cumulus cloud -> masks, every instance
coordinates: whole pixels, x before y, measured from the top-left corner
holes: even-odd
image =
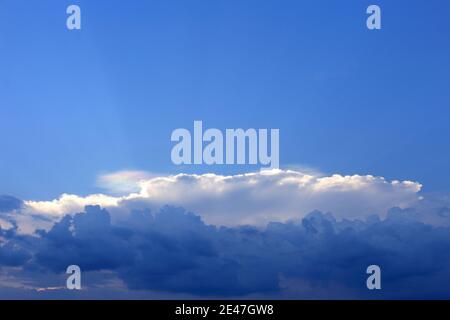
[[[19,266],[28,280],[26,285],[37,288],[58,287],[58,282],[45,283],[48,274],[64,274],[66,266],[77,263],[90,277],[83,282],[86,287],[101,288],[98,278],[105,274],[118,280],[108,283],[121,283],[122,297],[128,296],[130,292],[144,292],[153,297],[157,294],[187,294],[194,297],[258,297],[317,298],[450,298],[447,288],[450,284],[450,228],[433,226],[419,221],[420,214],[411,214],[411,209],[392,208],[383,220],[375,215],[362,220],[337,220],[332,214],[315,211],[303,217],[286,223],[272,222],[262,229],[249,226],[241,227],[218,227],[205,224],[199,216],[179,208],[165,207],[154,214],[147,210],[134,211],[120,222],[113,223],[108,211],[98,206],[87,206],[83,212],[65,216],[48,231],[40,231],[37,237],[22,236],[12,232],[0,251],[0,270],[6,266],[15,266],[15,277],[20,278]],[[370,293],[365,286],[367,265],[376,264],[382,268],[383,291]],[[428,215],[440,215],[438,210]]]
[[[388,181],[381,177],[355,175],[351,176],[334,175],[326,176],[289,170],[271,170],[254,173],[227,176],[212,174],[183,174],[168,176],[145,178],[143,173],[120,172],[116,175],[110,175],[100,178],[101,181],[117,181],[118,177],[126,177],[125,181],[132,181],[140,187],[137,192],[121,196],[115,196],[100,194],[85,197],[65,194],[59,198],[51,201],[26,201],[26,211],[30,214],[42,214],[54,217],[60,217],[65,214],[80,211],[87,205],[100,205],[110,211],[114,219],[122,217],[132,209],[145,207],[156,210],[165,205],[181,206],[200,215],[207,224],[234,226],[248,224],[262,226],[271,221],[286,221],[295,217],[304,216],[313,210],[332,211],[338,219],[345,218],[360,218],[375,214],[384,216],[387,210],[394,206],[404,208],[410,206],[419,200],[418,192],[422,189],[420,183],[408,181]]]
[[[16,228],[17,226],[16,222],[13,216],[15,212],[23,207],[23,202],[20,200],[14,197],[6,195],[0,195],[0,228]]]
[[[85,298],[94,297],[101,292],[114,292],[114,297],[189,297],[354,298],[450,298],[445,289],[450,283],[450,202],[448,197],[419,197],[420,183],[406,181],[388,181],[382,177],[366,176],[321,175],[290,170],[272,170],[232,176],[183,174],[132,180],[139,186],[136,192],[123,195],[94,194],[85,197],[65,194],[52,201],[24,201],[11,197],[0,197],[0,217],[7,225],[0,225],[0,297],[26,290],[26,296],[71,296],[63,289],[67,265],[78,264],[86,275],[84,285],[89,289],[77,294]],[[368,292],[365,286],[367,265],[378,264],[382,269],[384,290],[380,293]],[[105,179],[111,182],[124,173]]]

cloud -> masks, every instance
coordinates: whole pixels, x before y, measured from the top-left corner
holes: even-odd
[[[6,229],[17,228],[17,224],[14,218],[14,214],[19,210],[23,208],[23,203],[21,200],[11,196],[5,195],[0,195],[0,228]]]
[[[0,265],[5,266],[20,266],[22,265],[31,258],[30,253],[19,245],[13,240],[5,243],[0,246]]]
[[[367,176],[322,175],[289,170],[272,170],[233,176],[183,174],[139,179],[139,191],[120,196],[98,194],[83,196],[63,194],[60,198],[49,201],[23,201],[10,197],[0,197],[3,201],[1,216],[10,225],[0,227],[0,281],[0,297],[23,290],[25,295],[54,297],[61,293],[65,297],[71,296],[63,290],[67,265],[78,264],[86,276],[84,284],[87,288],[76,297],[93,297],[112,288],[115,297],[164,297],[337,298],[450,298],[445,289],[450,283],[450,209],[448,196],[419,197],[421,185],[415,182],[388,181],[381,177]],[[365,286],[367,265],[378,264],[382,269],[383,292],[368,292]],[[55,290],[37,290],[40,288],[59,288]]]
[[[121,194],[127,193],[138,192],[140,189],[140,183],[146,180],[149,180],[153,175],[147,172],[143,171],[124,170],[100,175],[97,180],[97,185],[102,188],[110,192]]]
[[[90,288],[103,288],[101,279],[106,272],[112,283],[122,284],[113,288],[122,292],[122,298],[137,292],[153,297],[170,294],[177,296],[183,294],[195,297],[247,297],[310,298],[450,298],[447,288],[450,284],[450,228],[421,223],[421,214],[412,209],[392,208],[382,220],[377,216],[354,220],[338,220],[330,213],[314,212],[289,222],[273,222],[262,228],[250,227],[218,227],[205,224],[199,216],[180,208],[165,207],[153,214],[147,210],[133,211],[123,221],[112,222],[109,212],[98,206],[87,206],[83,212],[65,216],[48,231],[40,231],[36,238],[14,234],[0,252],[0,263],[3,269],[6,260],[16,270],[20,265],[29,286],[37,288],[59,287],[58,282],[45,282],[48,274],[63,275],[68,264],[76,264],[89,276],[82,284],[88,288],[85,295],[89,296]],[[381,266],[383,291],[369,292],[365,286],[367,275],[365,270],[371,263]],[[428,212],[428,216],[439,215],[440,209]],[[450,217],[441,217],[447,221]]]
[[[330,211],[338,218],[362,218],[373,214],[384,215],[388,209],[394,206],[404,208],[412,205],[420,199],[418,193],[422,187],[418,182],[402,181],[388,181],[381,177],[355,175],[351,176],[334,175],[326,176],[289,170],[271,170],[254,173],[226,176],[211,174],[196,175],[186,174],[139,179],[139,191],[123,196],[114,196],[99,194],[85,197],[65,194],[59,198],[51,201],[26,201],[26,211],[30,214],[44,214],[55,218],[70,213],[80,211],[87,205],[100,205],[111,212],[113,219],[121,218],[134,208],[148,208],[156,210],[166,205],[181,206],[200,215],[207,224],[234,226],[248,224],[262,226],[271,221],[287,221],[292,218],[304,216],[313,210]],[[141,173],[120,172],[116,174],[105,176],[99,180],[113,182],[124,175],[127,186],[128,181],[143,177]]]

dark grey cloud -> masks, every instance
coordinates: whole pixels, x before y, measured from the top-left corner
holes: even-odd
[[[19,265],[31,280],[46,274],[63,274],[68,265],[78,264],[84,272],[94,273],[109,272],[124,284],[123,292],[148,292],[166,294],[184,294],[203,297],[236,297],[255,296],[305,298],[450,298],[450,250],[450,229],[447,225],[447,207],[440,206],[430,210],[428,216],[440,219],[439,226],[425,222],[423,208],[391,209],[384,220],[375,215],[363,220],[336,220],[331,213],[313,212],[301,219],[285,223],[269,223],[266,228],[246,227],[218,227],[207,225],[196,215],[179,208],[167,207],[153,214],[147,210],[136,210],[121,221],[112,223],[108,212],[98,206],[87,206],[84,212],[65,216],[48,231],[39,231],[36,236],[20,236],[12,229],[0,249],[0,263],[2,267]],[[366,289],[366,267],[373,264],[379,265],[382,270],[382,290],[377,293]]]

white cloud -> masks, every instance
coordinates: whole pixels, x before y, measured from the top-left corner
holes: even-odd
[[[146,208],[155,209],[165,205],[181,206],[201,216],[206,223],[231,226],[244,224],[263,225],[270,221],[283,221],[300,218],[313,210],[330,211],[338,218],[363,218],[372,214],[384,216],[389,208],[396,206],[403,208],[414,204],[419,198],[418,193],[422,187],[419,183],[408,181],[388,181],[381,177],[355,175],[351,176],[334,175],[326,176],[289,170],[270,170],[261,172],[227,176],[212,174],[183,174],[140,179],[146,175],[120,172],[116,174],[100,177],[100,181],[116,181],[123,176],[127,179],[132,177],[139,187],[139,191],[125,196],[118,197],[100,194],[92,195],[86,197],[64,194],[58,199],[51,201],[25,201],[25,212],[56,218],[65,214],[80,212],[85,205],[100,205],[108,209],[116,220],[133,210]]]
[[[139,184],[144,181],[150,179],[154,176],[149,173],[144,171],[125,170],[121,171],[104,174],[99,176],[97,180],[97,186],[98,186],[110,192],[123,194],[125,193],[138,192],[140,189]]]

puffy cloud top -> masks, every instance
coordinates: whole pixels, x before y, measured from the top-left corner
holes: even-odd
[[[85,205],[100,205],[108,209],[114,218],[122,216],[134,208],[145,208],[158,209],[165,205],[181,206],[200,215],[206,223],[225,226],[250,225],[262,226],[271,221],[287,221],[292,218],[304,216],[313,210],[330,211],[338,218],[362,218],[374,214],[384,216],[387,210],[394,206],[404,208],[414,204],[419,198],[418,193],[422,187],[419,183],[408,181],[388,181],[381,177],[355,175],[351,176],[334,175],[326,176],[307,174],[297,171],[272,170],[246,174],[227,176],[212,174],[195,175],[187,174],[149,178],[140,172],[135,174],[128,172],[108,175],[100,180],[112,185],[119,185],[120,181],[116,183],[115,179],[121,180],[125,173],[127,188],[133,180],[140,191],[122,196],[111,196],[102,194],[90,195],[86,197],[64,194],[60,198],[50,201],[26,201],[27,212],[55,217],[82,210]]]

